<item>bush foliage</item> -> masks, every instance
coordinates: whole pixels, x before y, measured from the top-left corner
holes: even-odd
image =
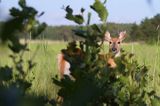
[[[32,32],[31,36],[34,38],[36,37],[45,29],[46,25],[45,23],[39,23],[36,19],[38,12],[37,10],[31,7],[27,6],[26,1],[24,0],[19,0],[19,4],[20,8],[16,8],[14,7],[10,9],[10,15],[13,17],[7,21],[8,22],[3,23],[0,35],[0,37],[2,41],[1,43],[5,44],[11,51],[12,52],[9,57],[10,57],[13,62],[13,66],[7,66],[9,65],[4,66],[0,66],[0,105],[5,106],[23,106],[27,105],[32,106],[43,106],[51,101],[46,98],[47,97],[42,97],[30,94],[28,92],[32,84],[32,82],[33,78],[32,77],[29,81],[27,78],[28,74],[32,72],[32,68],[36,65],[35,64],[32,59],[24,62],[23,57],[25,52],[29,51],[28,47],[28,43],[26,42],[22,44],[20,41],[20,37],[16,35],[20,34],[22,37],[23,35],[28,36]],[[25,67],[25,64],[27,64],[27,67]]]
[[[107,60],[110,54],[105,54],[104,59],[99,59],[99,55],[101,48],[103,44],[104,33],[106,32],[106,19],[101,18],[107,18],[107,11],[106,16],[102,16],[101,11],[105,12],[106,8],[100,7],[104,5],[100,0],[95,0],[94,6],[97,7],[96,5],[101,6],[98,8],[105,9],[105,10],[96,10],[91,5],[91,7],[99,16],[102,21],[101,25],[92,24],[94,25],[89,25],[89,21],[87,21],[86,29],[82,28],[78,28],[73,32],[77,35],[84,38],[84,41],[74,42],[69,43],[67,49],[62,50],[64,51],[65,59],[70,62],[71,66],[70,71],[71,69],[71,74],[76,80],[69,79],[71,78],[65,75],[65,78],[60,80],[53,78],[55,84],[61,87],[58,93],[59,96],[64,98],[63,99],[62,105],[67,106],[88,106],[117,105],[125,106],[132,105],[144,106],[149,105],[158,105],[160,102],[159,98],[156,94],[156,92],[148,87],[151,76],[148,73],[148,68],[144,65],[140,66],[134,57],[134,55],[123,51],[120,57],[116,58],[115,59],[117,66],[115,69],[109,68],[106,63]],[[79,47],[83,54],[77,54],[76,51]],[[91,20],[91,15],[92,14],[88,13],[88,20]],[[79,24],[79,21],[71,20]],[[103,42],[99,45],[99,41]],[[68,15],[68,11],[67,12]]]
[[[118,66],[114,69],[108,67],[105,60],[99,60],[99,59],[95,57],[88,61],[86,61],[85,57],[77,56],[75,51],[78,48],[74,48],[71,45],[72,49],[68,47],[65,54],[67,58],[71,65],[71,69],[72,75],[75,79],[75,80],[70,79],[67,75],[65,78],[61,80],[54,79],[54,83],[61,87],[61,88],[58,93],[58,95],[64,98],[62,105],[67,106],[73,106],[77,105],[79,106],[92,105],[90,106],[96,105],[100,106],[104,104],[109,105],[136,105],[140,106],[151,105],[159,104],[160,102],[159,98],[154,90],[148,88],[151,78],[148,72],[148,68],[144,65],[140,66],[136,60],[133,54],[127,53],[123,51],[123,52],[120,57],[116,58],[115,60]],[[107,61],[108,54],[106,54],[106,59]],[[73,45],[75,45],[75,42],[73,42]]]

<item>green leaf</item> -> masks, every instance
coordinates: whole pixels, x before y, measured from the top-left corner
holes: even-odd
[[[128,78],[124,76],[121,76],[119,79],[121,83],[126,84],[130,83],[129,82]]]
[[[25,7],[26,5],[26,1],[24,0],[19,0],[19,4],[21,7]]]
[[[82,13],[86,10],[84,8],[81,8],[81,13]]]
[[[74,21],[79,24],[81,24],[85,21],[84,20],[82,15],[75,15],[74,17]]]
[[[68,13],[69,14],[66,14],[65,18],[69,20],[73,20],[72,21],[74,20],[74,16],[73,15]]]
[[[100,17],[101,21],[105,22],[107,18],[108,14],[108,12],[103,3],[100,2],[100,0],[95,0],[94,4],[90,6],[96,13],[97,11],[98,16]]]
[[[100,33],[102,33],[102,30],[98,25],[94,24],[90,27],[92,27],[92,29]]]
[[[6,67],[0,67],[0,82],[2,80],[7,81],[12,79],[12,71],[13,69],[8,66],[4,66]]]
[[[160,100],[156,98],[152,99],[151,102],[152,106],[160,106]]]
[[[18,53],[22,50],[25,50],[27,45],[23,44],[21,44],[19,40],[17,39],[19,38],[16,38],[17,40],[12,41],[12,44],[8,44],[9,49],[13,51],[14,53]],[[18,42],[15,42],[16,41]]]
[[[69,5],[68,5],[65,10],[67,10],[65,11],[69,14],[72,14],[73,12],[72,7],[71,9]]]
[[[78,30],[73,30],[74,33],[79,36],[85,38],[87,37],[87,32],[86,31]]]
[[[65,10],[67,13],[65,17],[67,19],[73,21],[78,24],[82,24],[84,21],[84,20],[83,16],[79,14],[73,15],[73,10],[69,7],[71,6],[67,6]],[[81,12],[84,12],[84,9],[82,7]]]
[[[13,17],[17,17],[21,15],[21,11],[18,9],[13,7],[13,8],[10,9],[10,15],[15,16]]]
[[[31,31],[31,35],[33,39],[34,39],[42,33],[45,29],[47,25],[45,24],[47,23],[41,23],[43,24],[39,24],[38,27],[33,27],[35,28]]]

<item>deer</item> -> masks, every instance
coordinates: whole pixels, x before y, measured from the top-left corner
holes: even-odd
[[[82,58],[84,53],[82,53],[81,49],[78,48],[72,47],[75,48],[74,51],[74,52],[71,50],[70,50],[66,49],[68,50],[62,49],[60,54],[58,54],[57,60],[58,60],[57,64],[58,62],[58,69],[60,73],[60,78],[63,79],[64,78],[64,74],[65,75],[69,76],[72,80],[75,80],[74,77],[72,77],[70,69],[71,65],[70,64],[65,58],[65,54],[67,54],[67,53],[72,56],[81,57]]]
[[[114,60],[116,58],[120,56],[121,49],[120,47],[122,42],[126,37],[126,31],[124,31],[120,32],[118,37],[113,37],[113,38],[111,37],[109,32],[107,31],[104,36],[104,39],[102,40],[109,42],[109,53],[113,55],[106,60],[107,66],[109,66],[109,68],[116,68],[117,65],[116,64]],[[60,78],[63,79],[64,77],[64,75],[66,75],[70,77],[72,81],[73,80],[77,80],[71,75],[71,73],[70,69],[71,65],[65,58],[65,50],[62,50],[60,54],[59,53],[57,58],[58,62],[58,69],[60,73]],[[82,59],[84,54],[81,50],[82,49],[77,48],[74,50],[74,54],[72,52],[72,55],[74,55],[81,57],[82,55]],[[63,97],[59,96],[58,95],[57,100],[58,102],[62,102],[63,101]],[[99,58],[103,59],[104,61],[105,59],[105,54],[99,54]]]
[[[126,38],[127,34],[126,36],[126,31],[124,31],[120,32],[118,37],[111,37],[109,32],[107,31],[104,36],[104,41],[110,42],[109,43],[109,53],[113,55],[106,60],[107,62],[106,61],[107,65],[111,68],[116,68],[117,65],[116,64],[114,60],[116,58],[120,56],[121,50],[121,45],[122,41]],[[58,69],[60,73],[60,77],[63,78],[65,78],[62,76],[66,75],[70,77],[70,78],[75,80],[71,74],[70,67],[71,67],[70,63],[66,60],[65,60],[64,56],[65,58],[65,54],[63,50],[62,50],[60,54],[58,54]],[[80,49],[77,48],[75,54],[75,55],[82,56],[83,54]],[[101,59],[105,57],[104,54],[99,54],[99,56]]]
[[[104,40],[108,42],[109,42],[109,53],[112,54],[112,57],[109,57],[107,61],[107,65],[108,64],[110,68],[116,68],[117,65],[116,64],[114,60],[115,58],[120,56],[121,52],[121,44],[122,42],[126,37],[127,36],[126,31],[124,31],[120,32],[118,37],[112,37],[114,38],[111,37],[109,32],[107,31],[105,34]]]

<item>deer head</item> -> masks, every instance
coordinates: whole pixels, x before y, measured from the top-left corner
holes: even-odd
[[[109,43],[109,52],[111,53],[116,57],[120,55],[120,46],[123,40],[125,39],[126,35],[126,31],[123,31],[119,33],[119,37],[115,37],[113,38],[111,37],[109,32],[107,32],[106,31],[104,40],[108,41]]]

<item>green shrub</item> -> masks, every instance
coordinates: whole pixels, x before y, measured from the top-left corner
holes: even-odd
[[[10,9],[10,14],[12,18],[3,24],[1,33],[0,34],[0,38],[2,41],[2,43],[6,44],[11,51],[12,54],[9,56],[13,62],[13,66],[4,66],[0,67],[0,105],[5,106],[44,106],[45,104],[50,102],[51,101],[47,98],[34,95],[27,93],[30,88],[32,84],[33,83],[26,78],[31,71],[32,73],[32,69],[35,65],[35,64],[32,60],[24,61],[23,58],[25,52],[29,51],[28,47],[28,43],[22,44],[20,41],[20,37],[16,35],[21,34],[21,36],[26,34],[29,35],[29,33],[33,33],[30,35],[34,38],[36,37],[45,29],[46,25],[45,23],[39,23],[36,19],[36,17],[38,13],[35,9],[26,5],[26,1],[24,0],[19,0],[19,4],[20,8],[14,8],[14,7]],[[25,67],[25,64],[27,64],[27,67]]]
[[[74,30],[75,34],[84,38],[84,41],[76,42],[69,43],[67,49],[62,50],[66,52],[64,52],[65,58],[71,65],[71,75],[76,79],[74,80],[70,79],[69,75],[59,81],[57,78],[52,78],[55,84],[61,87],[58,93],[59,96],[63,97],[62,105],[67,106],[94,106],[113,105],[122,105],[120,106],[127,105],[125,106],[132,105],[155,105],[160,103],[159,97],[156,94],[154,90],[148,89],[149,83],[151,77],[148,73],[148,68],[144,65],[140,66],[134,57],[134,55],[123,51],[120,57],[114,59],[118,67],[114,68],[109,68],[106,63],[107,59],[110,54],[105,54],[104,59],[99,59],[99,54],[101,50],[103,43],[104,34],[106,31],[106,20],[102,18],[107,18],[107,11],[104,7],[104,4],[99,1],[101,0],[95,0],[95,2],[91,8],[96,11],[103,23],[100,25],[92,24],[94,25],[89,25],[91,18],[91,13],[88,14],[87,29],[82,28]],[[73,18],[66,18],[73,21],[79,24],[82,24],[82,16],[81,16],[78,23],[77,17],[75,21]],[[83,53],[77,56],[76,51],[79,47],[82,52]],[[73,10],[68,6],[66,7],[67,17],[69,15],[68,9],[73,12]],[[70,14],[70,17],[75,17],[77,15]],[[99,41],[103,42],[99,45]],[[106,13],[101,14],[102,11]],[[99,8],[92,8],[97,7]]]

